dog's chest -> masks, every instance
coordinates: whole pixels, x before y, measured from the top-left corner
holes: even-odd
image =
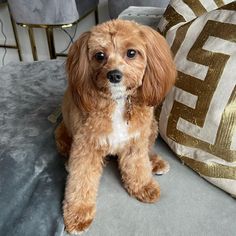
[[[121,100],[118,100],[114,111],[112,115],[112,133],[108,135],[108,140],[110,145],[114,147],[128,140],[130,135],[129,136],[128,128],[129,128],[127,123],[124,119],[125,105],[125,103],[123,99],[119,99]]]
[[[124,118],[126,110],[125,107],[125,99],[120,99],[116,101],[116,103],[115,108],[112,114],[111,120],[112,132],[108,134],[108,136],[102,141],[105,141],[108,146],[109,144],[110,149],[114,151],[118,148],[120,148],[124,146],[131,138],[133,138],[139,134],[137,133],[130,133],[129,130],[129,125],[125,119]]]

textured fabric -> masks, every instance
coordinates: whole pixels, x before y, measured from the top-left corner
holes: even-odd
[[[14,19],[17,23],[30,24],[46,24],[50,25],[59,24],[65,24],[72,23],[76,21],[81,17],[85,15],[90,10],[96,7],[98,3],[98,0],[66,0],[66,2],[63,0],[8,0],[8,3],[11,10],[12,15]]]
[[[120,13],[124,10],[130,6],[136,6],[151,7],[166,8],[169,2],[169,0],[144,0],[146,1],[140,0],[108,0],[109,14],[111,18],[112,19],[117,18]]]
[[[46,118],[58,105],[62,97],[62,91],[65,86],[65,75],[63,61],[57,62],[38,62],[30,64],[10,64],[0,69],[0,179],[0,235],[9,236],[19,235],[26,236],[61,235],[64,229],[61,211],[61,203],[64,190],[65,172],[62,160],[57,155],[53,133],[54,127]]]
[[[236,197],[236,86],[236,81],[235,77],[236,71],[236,2],[224,5],[224,1],[193,1],[186,0],[185,2],[173,0],[167,9],[160,23],[159,27],[164,33],[169,43],[174,54],[178,72],[178,79],[175,88],[170,92],[163,105],[160,116],[160,132],[162,136],[174,151],[181,159],[185,163],[209,181]],[[223,7],[209,12],[206,11],[217,8],[217,3]]]
[[[126,20],[133,20],[137,22],[142,24],[152,26],[150,27],[156,28],[157,24],[158,24],[165,10],[165,8],[149,7],[130,7],[126,9],[117,17]]]
[[[204,1],[198,0],[194,1],[190,0],[172,0],[168,6],[164,15],[161,22],[160,21],[159,27],[164,34],[167,31],[171,28],[174,29],[180,27],[180,25],[184,24],[202,15],[207,12],[209,12],[222,6],[226,4],[235,1],[233,0],[210,0]]]
[[[10,64],[0,68],[0,193],[0,235],[9,236],[65,236],[61,207],[63,198],[66,174],[62,159],[57,153],[53,134],[55,125],[48,122],[47,118],[60,104],[65,88],[65,81],[64,64],[60,61],[41,61],[39,62]],[[196,174],[181,164],[165,144],[161,140],[157,140],[155,147],[159,154],[170,163],[170,173],[155,178],[159,181],[161,188],[161,200],[154,204],[144,204],[129,196],[123,187],[116,161],[109,162],[105,168],[100,184],[97,202],[97,212],[96,217],[89,231],[82,235],[87,236],[141,236],[145,235],[152,236],[162,235],[169,236],[196,236],[200,235],[215,236],[233,236],[236,231],[235,218],[236,220],[235,200],[228,197],[225,193],[201,180]]]

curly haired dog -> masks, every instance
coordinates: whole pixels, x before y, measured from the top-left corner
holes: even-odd
[[[90,32],[83,33],[70,49],[67,61],[68,87],[64,96],[62,108],[63,120],[56,130],[56,140],[59,153],[69,157],[68,164],[68,175],[63,206],[65,227],[69,233],[78,233],[87,229],[94,218],[95,214],[96,196],[105,157],[109,154],[118,155],[118,162],[124,184],[129,194],[141,201],[151,203],[157,201],[160,195],[159,185],[153,177],[151,173],[162,173],[168,170],[168,163],[160,159],[157,154],[153,153],[150,149],[156,138],[158,129],[154,116],[154,107],[161,102],[174,83],[176,76],[176,71],[169,48],[164,38],[151,28],[130,21],[118,20],[113,20],[94,27]]]

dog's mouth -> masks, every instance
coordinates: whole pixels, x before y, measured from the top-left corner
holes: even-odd
[[[94,84],[96,88],[99,92],[101,96],[106,98],[109,99],[109,98],[116,101],[122,99],[126,99],[129,95],[133,94],[134,90],[136,90],[136,86],[134,89],[132,86],[128,86],[124,85],[124,81],[120,81],[119,83],[111,83],[107,78],[105,83],[104,80],[106,79],[99,77],[100,73],[97,73],[94,80]],[[102,82],[99,82],[100,81]]]
[[[121,84],[116,84],[113,83],[109,84],[111,95],[113,100],[118,100],[124,98],[128,97],[127,96],[126,88],[125,86]]]

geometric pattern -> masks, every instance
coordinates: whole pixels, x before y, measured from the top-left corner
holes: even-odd
[[[223,1],[219,0],[211,1],[189,1],[191,0],[179,1],[174,0],[170,3],[160,23],[159,28],[165,36],[172,50],[178,72],[178,76],[176,84],[163,103],[159,119],[160,133],[165,140],[181,159],[185,163],[205,178],[236,197],[236,1]]]

